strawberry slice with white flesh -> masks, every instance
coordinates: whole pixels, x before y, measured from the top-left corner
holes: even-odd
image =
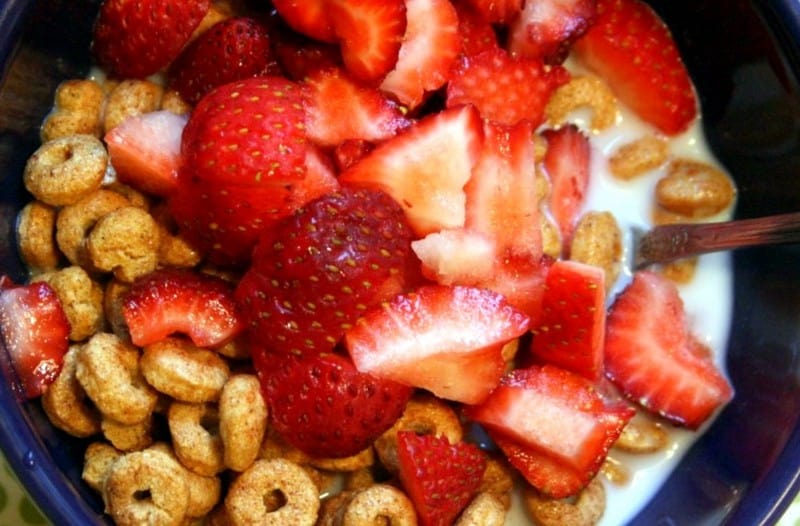
[[[595,21],[597,9],[596,0],[539,0],[525,2],[524,7],[511,24],[509,36],[509,50],[512,54],[532,58],[540,58],[547,64],[560,64],[565,60],[574,41],[584,34]]]
[[[608,314],[605,343],[605,366],[607,375],[627,397],[676,424],[696,430],[719,408],[733,397],[733,388],[711,359],[710,352],[690,331],[679,292],[675,284],[661,275],[650,271],[640,271],[635,274],[632,282],[615,300]]]
[[[552,365],[535,365],[528,368],[514,370],[503,378],[500,384],[482,404],[464,409],[467,416],[483,425],[491,437],[506,454],[509,460],[534,487],[553,498],[564,498],[575,494],[587,484],[597,472],[607,455],[609,449],[635,411],[630,405],[604,400],[594,383],[578,375]]]
[[[464,226],[466,196],[463,187],[469,179],[481,147],[482,135],[481,119],[474,107],[466,106],[443,111],[424,118],[411,127],[379,145],[366,156],[341,174],[338,180],[343,184],[354,184],[380,189],[392,196],[405,210],[410,225],[419,237],[447,228],[455,228]]]
[[[426,389],[445,399],[472,404],[481,402],[497,385],[506,368],[502,353],[503,346],[528,331],[530,320],[525,314],[511,306],[501,295],[485,289],[457,286],[428,285],[418,288],[415,292],[397,296],[382,306],[366,313],[345,335],[345,344],[358,370],[407,385]]]
[[[26,285],[17,286],[12,283],[0,291],[0,336],[3,344],[10,357],[13,368],[21,384],[22,392],[25,398],[32,399],[41,395],[58,374],[69,346],[70,325],[60,301],[53,288],[45,282],[36,282]]]

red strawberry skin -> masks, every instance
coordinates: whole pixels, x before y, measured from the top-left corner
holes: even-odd
[[[260,345],[273,351],[300,355],[330,352],[348,327],[371,306],[402,292],[417,282],[418,262],[410,248],[412,234],[399,205],[387,195],[378,191],[363,189],[343,188],[338,192],[330,193],[312,202],[264,233],[255,249],[251,266],[238,286],[236,295],[249,326],[251,335]]]
[[[603,77],[618,97],[644,120],[650,123],[669,136],[685,131],[697,116],[698,104],[692,83],[669,29],[651,7],[641,0],[597,0],[598,18],[585,35],[575,42],[574,49],[579,60]]]
[[[447,526],[452,524],[456,518],[478,492],[486,469],[486,456],[476,445],[465,442],[450,443],[447,437],[429,434],[419,435],[412,431],[400,431],[397,436],[398,445],[399,475],[402,484],[417,509],[420,524],[424,526]]]
[[[605,345],[605,365],[608,376],[629,398],[676,424],[696,430],[720,407],[733,397],[733,389],[711,360],[708,351],[688,329],[682,301],[674,284],[659,274],[647,271],[640,271],[635,274],[632,282],[615,300],[609,312]]]
[[[574,41],[585,33],[594,22],[597,12],[597,0],[542,0],[535,2],[526,2],[518,17],[510,25],[509,50],[514,54],[531,58],[538,58],[549,64],[560,64],[565,60]]]
[[[293,355],[255,351],[254,362],[261,381],[264,394],[270,408],[270,423],[287,442],[309,455],[324,458],[334,458],[354,455],[368,447],[401,416],[413,391],[408,387],[358,372],[346,357],[328,353],[302,357]]]
[[[17,286],[9,281],[9,286],[0,290],[0,338],[11,359],[12,366],[21,384],[22,394],[25,398],[30,399],[40,396],[57,376],[61,368],[64,354],[68,351],[70,326],[59,299],[52,287],[43,281]]]
[[[168,73],[170,86],[179,92],[183,99],[191,104],[195,104],[206,94],[218,86],[246,78],[278,72],[278,66],[272,56],[270,38],[265,27],[254,19],[246,17],[235,17],[220,21],[199,36],[188,45],[172,64]]]
[[[328,11],[329,0],[272,0],[272,4],[284,21],[294,30],[313,39],[331,43],[336,42],[336,38]]]
[[[99,65],[113,76],[124,78],[143,78],[156,73],[167,66],[176,58],[209,9],[210,0],[107,0],[102,3],[93,31],[92,51]]]
[[[220,278],[188,270],[162,269],[155,271],[136,280],[123,300],[122,312],[133,343],[140,347],[157,342],[172,334],[179,333],[186,335],[199,347],[218,347],[235,338],[244,328],[230,285]]]

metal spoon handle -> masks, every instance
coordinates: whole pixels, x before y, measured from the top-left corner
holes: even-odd
[[[649,264],[666,262],[706,253],[761,245],[776,244],[800,243],[800,212],[758,218],[711,223],[674,224],[657,226],[642,236],[638,243],[634,264],[638,268]]]

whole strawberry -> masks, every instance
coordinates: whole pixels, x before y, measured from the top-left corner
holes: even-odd
[[[169,84],[189,103],[196,104],[201,97],[216,87],[227,83],[276,71],[278,67],[272,56],[270,45],[271,40],[266,28],[254,19],[246,17],[234,17],[217,23],[187,46],[171,66],[169,73]]]
[[[154,74],[167,66],[177,57],[208,10],[210,4],[209,0],[105,0],[101,6],[93,31],[92,51],[97,61],[111,76],[141,78]]]
[[[412,393],[412,388],[387,380],[383,380],[357,371],[350,361],[337,354],[324,354],[303,357],[255,351],[254,360],[270,410],[271,425],[288,442],[307,454],[318,457],[333,458],[353,455],[368,447],[400,417]]]
[[[236,293],[253,338],[259,345],[275,351],[304,355],[330,351],[345,332],[366,309],[403,291],[415,280],[418,263],[410,248],[411,232],[401,208],[391,197],[381,191],[344,187],[339,191],[319,198],[265,232],[254,250],[251,267],[239,284]]]

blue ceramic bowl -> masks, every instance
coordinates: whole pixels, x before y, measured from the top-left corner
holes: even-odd
[[[800,429],[797,424],[800,399],[800,248],[783,247],[742,251],[735,254],[735,309],[727,367],[738,394],[712,427],[692,449],[653,500],[632,522],[639,525],[770,524],[778,519],[800,486]],[[788,0],[653,0],[653,5],[671,26],[700,93],[706,133],[713,151],[735,177],[740,193],[736,214],[737,218],[800,210],[800,98],[797,81],[800,73],[800,1]],[[14,227],[16,213],[27,199],[20,177],[25,161],[38,145],[38,127],[52,102],[52,93],[61,79],[84,76],[90,64],[87,52],[91,25],[99,0],[0,0],[0,129],[0,271],[22,280],[25,274],[15,250]],[[100,498],[79,481],[84,444],[52,428],[37,403],[21,403],[9,382],[0,382],[0,446],[30,494],[54,524],[105,524]],[[8,378],[12,376],[5,353],[0,353],[0,366]]]

